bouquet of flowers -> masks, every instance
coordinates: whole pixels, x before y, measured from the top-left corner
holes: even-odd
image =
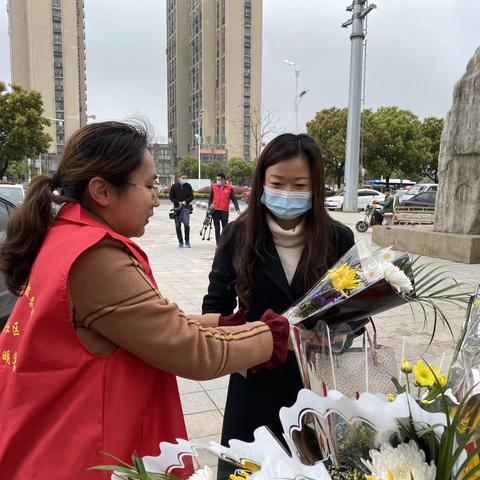
[[[292,339],[304,386],[321,395],[332,389],[340,391],[346,395],[356,397],[362,392],[388,393],[390,386],[390,378],[398,372],[398,361],[392,348],[378,344],[375,326],[372,321],[373,332],[367,326],[371,316],[406,303],[419,305],[426,323],[428,309],[433,313],[433,328],[430,343],[435,333],[439,319],[450,327],[447,319],[441,307],[442,302],[462,306],[468,304],[468,295],[459,290],[460,285],[441,268],[426,264],[419,265],[418,258],[412,258],[408,253],[396,252],[389,248],[373,250],[360,241],[350,249],[299,301],[284,313],[292,325]]]
[[[441,267],[428,264],[418,265],[419,257],[413,258],[408,253],[396,252],[390,248],[373,250],[362,241],[352,246],[311,289],[283,314],[290,320],[291,324],[300,328],[313,328],[319,320],[325,320],[330,327],[362,320],[405,303],[419,304],[426,318],[427,308],[434,312],[434,333],[438,318],[449,324],[438,302],[444,302],[462,306],[468,302],[468,296],[458,290],[459,284]]]

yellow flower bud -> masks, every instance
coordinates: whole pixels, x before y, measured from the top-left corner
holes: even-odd
[[[406,374],[410,374],[412,371],[412,366],[410,362],[405,359],[402,359],[401,366],[401,371]]]
[[[448,379],[448,375],[446,374],[442,374],[438,376],[438,383],[440,387],[440,388],[444,388],[446,386]]]

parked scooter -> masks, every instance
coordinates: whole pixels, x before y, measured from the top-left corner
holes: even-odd
[[[372,205],[367,205],[365,208],[365,216],[364,220],[357,222],[355,226],[356,230],[361,233],[365,233],[368,230],[369,226],[377,225],[381,225],[383,221],[383,217],[378,210],[380,207]]]

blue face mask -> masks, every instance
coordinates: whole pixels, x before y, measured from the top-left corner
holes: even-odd
[[[312,208],[312,191],[305,192],[287,191],[273,189],[265,186],[261,199],[261,201],[268,209],[273,214],[278,218],[288,220],[298,218]]]

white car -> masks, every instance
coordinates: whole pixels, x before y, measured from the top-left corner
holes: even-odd
[[[400,199],[400,204],[410,199],[414,196],[420,193],[427,192],[436,192],[438,187],[438,184],[417,184],[414,186],[403,195]]]
[[[0,196],[1,196],[9,200],[15,204],[19,204],[22,203],[25,197],[25,191],[23,185],[19,184],[14,185],[10,184],[0,184]]]
[[[373,200],[379,201],[383,201],[386,197],[381,193],[372,189],[358,189],[358,209],[363,210],[367,205],[371,204]],[[325,203],[325,208],[332,210],[343,210],[344,197],[342,193],[336,195],[326,198]]]

